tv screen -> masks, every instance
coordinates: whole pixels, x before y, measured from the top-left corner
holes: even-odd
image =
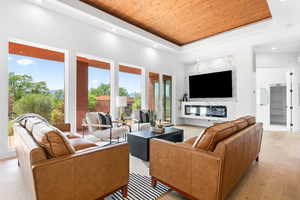
[[[204,74],[189,76],[189,94],[190,98],[228,98],[232,97],[232,71],[225,71],[221,72],[218,72],[214,73]]]

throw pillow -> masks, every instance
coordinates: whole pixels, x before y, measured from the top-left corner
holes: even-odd
[[[100,112],[98,113],[100,124],[105,125],[112,125],[111,115],[110,117],[110,115],[105,113]],[[102,127],[101,129],[103,130],[108,128]]]
[[[207,151],[214,151],[215,148],[220,141],[236,133],[238,128],[237,127],[234,123],[230,122],[224,122],[226,123],[222,123],[214,125],[206,129],[205,133],[204,133],[199,142],[196,146],[196,148],[201,149]]]
[[[140,123],[149,123],[150,122],[150,118],[149,113],[148,111],[144,111],[140,110]]]
[[[248,122],[248,126],[252,125],[256,123],[256,118],[253,116],[245,116],[238,119],[243,119],[247,121]]]
[[[43,122],[41,123],[36,124],[33,126],[32,133],[33,137],[38,144],[45,149],[46,152],[49,158],[53,158],[76,153],[74,148],[70,143],[66,136],[59,130],[49,124]]]
[[[28,118],[27,120],[26,118],[25,129],[27,129],[27,131],[31,133],[34,125],[40,123],[45,122],[38,118]]]
[[[109,113],[108,113],[105,115],[106,119],[106,123],[107,125],[111,125],[112,127],[112,121],[111,117]]]
[[[13,121],[18,123],[25,128],[27,119],[32,118],[37,118],[47,123],[49,122],[43,117],[37,114],[33,113],[26,113],[28,114],[23,114],[17,117],[17,118]]]
[[[201,132],[195,141],[192,146],[194,148],[196,148],[199,142],[204,134],[206,129],[202,130]]]

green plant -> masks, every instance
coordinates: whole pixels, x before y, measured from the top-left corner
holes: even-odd
[[[110,85],[108,84],[101,84],[99,87],[95,88],[91,88],[89,92],[92,95],[97,96],[110,95]]]
[[[97,101],[96,100],[96,96],[90,93],[88,95],[88,110],[90,111],[94,111],[95,110]]]
[[[50,120],[51,116],[51,112],[53,108],[53,99],[50,95],[38,94],[30,94],[28,95],[23,97],[14,104],[14,108],[13,109],[18,115],[26,113],[35,113],[40,115],[44,117],[48,120]]]
[[[129,95],[128,91],[124,88],[119,88],[119,96],[129,96]]]
[[[139,93],[134,93],[133,95],[134,99],[134,103],[132,104],[132,108],[133,110],[137,110],[141,108],[141,94]]]
[[[56,104],[54,109],[52,110],[51,115],[51,122],[54,124],[60,124],[64,123],[64,102],[59,102],[61,103]]]
[[[17,75],[13,73],[9,73],[9,95],[13,97],[14,101],[18,101],[19,100],[23,97],[28,94],[43,94],[47,95],[51,93],[50,92],[47,86],[46,82],[33,82],[33,80],[31,76],[29,75],[23,74],[25,75]]]

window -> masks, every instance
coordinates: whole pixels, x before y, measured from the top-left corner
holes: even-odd
[[[55,124],[64,123],[64,64],[64,54],[59,52],[34,47],[10,42],[9,45],[8,69],[9,73],[9,103],[8,107],[9,125],[8,123],[9,131],[9,146],[13,146],[13,133],[12,128],[13,120],[19,115],[27,113],[35,113],[40,115],[47,119],[50,123]]]
[[[127,96],[127,105],[124,109],[124,113],[125,117],[129,117],[132,115],[133,111],[141,109],[141,69],[132,67],[129,67],[124,65],[120,65],[119,68],[119,96]]]
[[[160,102],[160,87],[159,74],[151,72],[149,73],[148,84],[148,89],[147,87],[148,93],[148,108],[156,113],[156,115],[158,115]]]
[[[163,110],[164,112],[163,117],[164,121],[169,122],[173,121],[172,120],[172,78],[171,76],[163,75],[163,89],[164,93],[163,100]]]
[[[81,127],[82,119],[84,119],[86,112],[101,112],[110,113],[110,99],[111,95],[110,84],[110,64],[102,61],[81,57],[77,57],[77,100],[76,98],[77,106],[77,128],[80,129]]]

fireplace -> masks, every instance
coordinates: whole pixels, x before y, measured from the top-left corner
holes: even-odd
[[[209,117],[227,118],[227,107],[222,105],[185,105],[185,115],[190,116]]]

